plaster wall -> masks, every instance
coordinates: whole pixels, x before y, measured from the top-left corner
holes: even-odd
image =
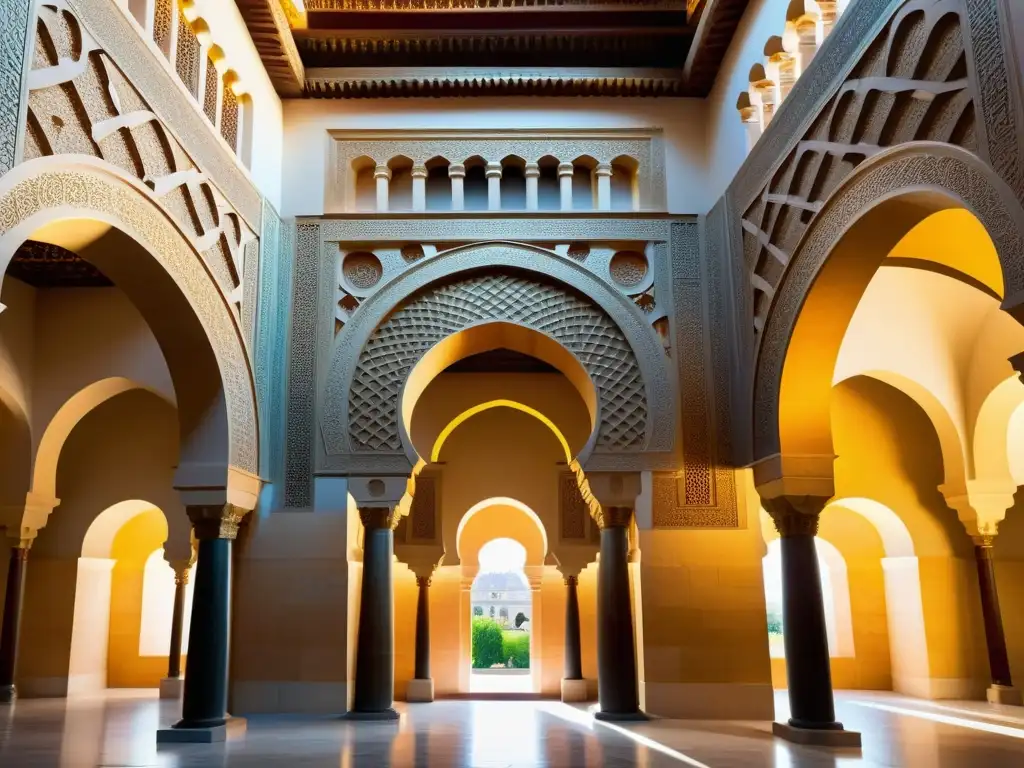
[[[995,541],[996,579],[1011,671],[1015,683],[1019,684],[1018,677],[1024,676],[1024,494],[1018,489],[1014,505],[1007,513],[1006,519],[999,525],[999,533]]]
[[[693,212],[704,213],[723,194],[747,156],[746,128],[742,123],[736,107],[737,96],[748,89],[750,69],[754,64],[763,63],[765,42],[774,35],[783,35],[789,0],[750,0],[722,62],[713,88],[707,100],[706,138],[707,154],[707,172],[706,205]]]
[[[66,695],[69,685],[71,642],[76,612],[75,599],[83,537],[97,515],[115,503],[128,499],[145,499],[166,512],[170,537],[187,537],[189,528],[186,514],[173,487],[173,469],[178,457],[177,420],[174,409],[163,400],[142,390],[123,393],[96,408],[76,426],[63,449],[58,469],[57,488],[61,501],[34,543],[26,585],[18,686],[26,696]],[[95,603],[89,614],[98,615],[104,591],[98,586],[89,588]],[[91,654],[87,669],[94,672],[96,654]]]
[[[701,213],[715,201],[705,193],[704,105],[701,100],[574,98],[514,98],[354,100],[285,100],[282,216],[323,215],[329,129],[389,129],[420,130],[460,128],[469,130],[659,128],[664,130],[668,209],[673,213]]]
[[[3,280],[3,289],[0,301],[5,307],[2,312],[4,322],[0,322],[0,389],[29,417],[32,411],[32,361],[34,357],[37,289],[10,276]]]

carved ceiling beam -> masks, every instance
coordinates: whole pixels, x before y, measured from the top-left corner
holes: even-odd
[[[684,65],[683,76],[687,90],[695,95],[706,96],[710,93],[724,57],[733,38],[737,27],[748,5],[749,0],[705,0],[702,7],[695,9],[699,16],[699,22]]]
[[[278,93],[284,97],[298,97],[302,95],[305,77],[304,66],[295,43],[286,13],[279,0],[235,0],[270,78]]]
[[[535,69],[411,68],[394,68],[385,69],[331,68],[307,70],[306,95],[315,98],[374,98],[391,97],[528,95],[545,96],[656,96],[676,97],[689,95],[677,70],[651,69],[578,68],[574,70],[539,71]]]

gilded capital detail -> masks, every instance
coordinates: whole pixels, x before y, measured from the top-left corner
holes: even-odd
[[[239,526],[248,511],[231,504],[216,505],[188,506],[187,512],[193,527],[196,539],[201,540],[215,539],[219,538],[233,540],[237,537]]]
[[[363,507],[359,508],[359,513],[360,519],[365,529],[370,530],[389,529],[393,531],[397,528],[402,516],[397,506],[392,507]]]
[[[818,525],[820,513],[828,502],[828,498],[811,496],[785,496],[772,499],[762,499],[762,505],[771,517],[780,536],[784,538],[802,536],[816,536],[818,531]]]
[[[633,511],[632,507],[601,506],[593,515],[595,521],[600,529],[611,528],[624,528],[628,527],[632,519]]]

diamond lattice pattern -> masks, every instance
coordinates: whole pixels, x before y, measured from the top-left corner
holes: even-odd
[[[429,349],[448,336],[478,321],[505,320],[528,326],[551,336],[577,356],[598,388],[601,416],[598,446],[608,449],[639,450],[643,447],[647,421],[647,409],[641,372],[634,354],[622,332],[606,313],[585,299],[559,288],[515,275],[487,274],[453,283],[429,287],[395,310],[374,332],[362,352],[350,393],[350,437],[356,450],[396,451],[402,448],[396,421],[401,389],[412,368]]]

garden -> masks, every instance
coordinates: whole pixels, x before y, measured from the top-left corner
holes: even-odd
[[[516,628],[505,628],[496,620],[481,616],[474,616],[472,620],[472,669],[506,668],[511,669],[528,669],[530,665],[530,634],[522,627],[523,621],[519,621],[519,613]]]

